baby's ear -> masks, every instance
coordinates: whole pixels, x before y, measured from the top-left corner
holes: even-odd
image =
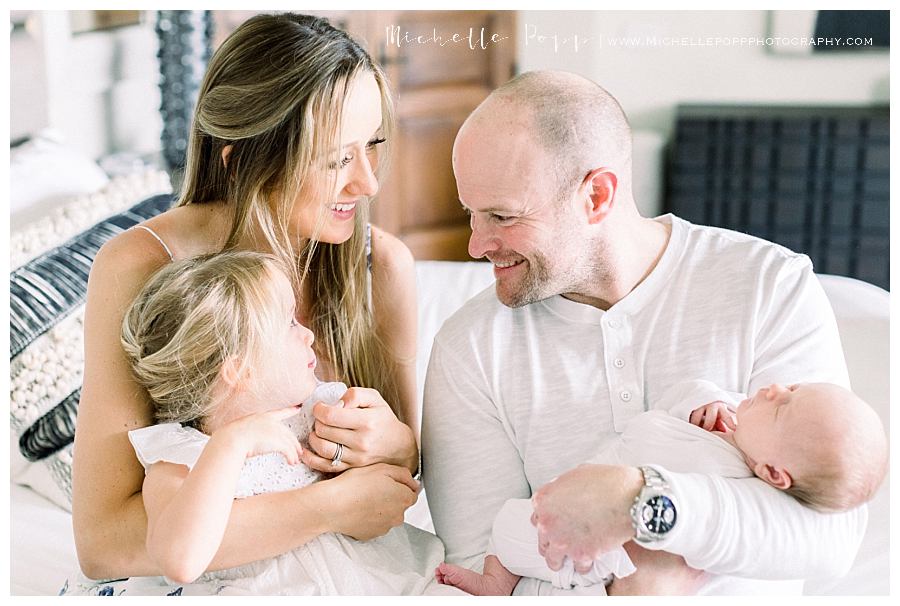
[[[230,356],[225,359],[219,372],[219,377],[230,390],[240,390],[245,389],[249,380],[250,370],[250,365],[244,364],[237,356]]]
[[[781,490],[786,490],[792,486],[792,478],[786,469],[781,468],[763,463],[757,463],[754,469],[754,473],[760,478],[774,487]]]

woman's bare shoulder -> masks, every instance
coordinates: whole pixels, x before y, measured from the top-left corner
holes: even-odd
[[[407,246],[398,238],[373,226],[372,231],[372,285],[375,317],[378,330],[394,350],[405,356],[415,349],[416,293],[415,259]]]
[[[102,246],[93,265],[101,270],[106,269],[129,276],[145,277],[171,260],[170,251],[174,259],[188,258],[221,249],[225,236],[224,229],[219,227],[223,214],[220,206],[203,204],[176,207],[138,224],[151,230],[131,228],[117,235]]]
[[[126,279],[130,277],[146,277],[170,261],[170,257],[166,250],[154,236],[145,230],[131,228],[117,235],[105,243],[99,250],[94,260],[91,271],[92,278],[96,275],[110,274],[121,279]]]
[[[388,282],[413,274],[415,268],[413,255],[405,243],[395,236],[374,225],[371,228],[372,250],[372,259],[373,275],[381,276]]]

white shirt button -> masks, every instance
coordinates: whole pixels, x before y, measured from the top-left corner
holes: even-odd
[[[626,402],[630,401],[632,396],[630,392],[626,390],[627,391],[622,391],[620,394],[620,399],[625,402]]]
[[[608,325],[612,328],[614,329],[619,327],[620,323],[616,320],[612,319],[613,320],[609,320]]]
[[[624,367],[625,363],[623,359],[619,358],[615,358],[613,363],[615,367],[620,369]]]

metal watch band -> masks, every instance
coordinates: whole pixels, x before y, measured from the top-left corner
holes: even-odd
[[[664,490],[668,489],[668,484],[660,473],[652,467],[644,466],[639,467],[643,475],[645,486],[656,489]]]

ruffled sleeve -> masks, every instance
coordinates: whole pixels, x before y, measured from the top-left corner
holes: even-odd
[[[304,403],[304,405],[312,405],[319,401],[321,401],[327,405],[335,405],[348,389],[345,383],[339,382],[320,382],[315,388],[310,396]]]
[[[210,437],[197,430],[189,427],[183,427],[177,423],[164,423],[129,431],[128,436],[139,460],[146,470],[153,463],[164,461],[184,465],[192,469]]]

